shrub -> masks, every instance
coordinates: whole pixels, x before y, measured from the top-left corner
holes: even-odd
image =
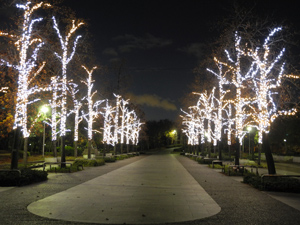
[[[249,184],[255,188],[259,189],[260,190],[270,191],[285,192],[290,192],[299,193],[300,191],[300,180],[296,178],[284,177],[279,177],[273,176],[264,178],[264,183],[262,183],[262,181],[261,177],[253,174],[249,174],[244,177],[244,178],[243,182]]]
[[[18,172],[1,172],[0,175],[0,186],[11,186],[22,185],[26,185],[30,184],[47,180],[48,173],[45,171],[33,170],[26,168],[28,169],[23,169],[19,171],[21,171],[21,175],[20,176]]]
[[[198,163],[203,164],[212,164],[212,161],[217,160],[213,158],[204,158],[198,157],[197,160]]]
[[[259,189],[260,190],[264,189],[263,188],[262,182],[261,181],[261,177],[253,174],[249,174],[245,175],[243,179],[243,183],[249,184],[255,188]]]
[[[104,157],[104,161],[108,163],[113,162],[117,161],[116,160],[116,158],[114,157]]]
[[[114,158],[116,158],[116,160],[121,160],[129,158],[129,156],[127,155],[118,155]]]
[[[73,166],[76,166],[81,165],[86,167],[90,167],[99,166],[105,165],[105,163],[104,159],[76,159],[74,163],[73,162]]]
[[[68,156],[74,156],[74,148],[71,146],[65,146],[65,155]]]
[[[264,190],[269,191],[285,192],[289,192],[300,193],[300,180],[296,178],[286,177],[266,177],[264,183]]]

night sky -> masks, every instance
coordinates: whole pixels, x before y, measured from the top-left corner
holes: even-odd
[[[229,0],[189,0],[169,1],[141,0],[137,1],[129,0],[87,0],[83,1],[65,0],[64,5],[68,5],[76,12],[76,16],[87,20],[90,24],[89,31],[93,34],[96,41],[94,45],[99,64],[104,65],[117,60],[126,59],[127,72],[133,77],[129,92],[131,101],[142,105],[147,120],[177,119],[180,113],[180,98],[189,91],[188,86],[194,79],[193,69],[198,65],[199,61],[203,56],[203,46],[214,38],[216,34],[210,28],[215,21],[229,13]],[[273,1],[261,1],[261,9],[283,16],[287,16],[292,20],[297,20],[296,1],[280,1],[275,5],[269,4]]]

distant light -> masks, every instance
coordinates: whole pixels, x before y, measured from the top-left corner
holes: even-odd
[[[250,132],[252,129],[253,128],[249,126],[248,128],[247,126],[247,130]]]
[[[285,139],[282,141],[286,142],[286,139]]]

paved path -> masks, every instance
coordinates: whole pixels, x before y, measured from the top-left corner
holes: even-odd
[[[177,160],[174,155],[168,154],[158,154],[150,156],[126,166],[59,193],[33,203],[28,206],[29,211],[40,216],[45,217],[62,220],[92,223],[136,224],[171,223],[177,222],[190,221],[212,216],[218,213],[221,209],[216,203]]]
[[[291,199],[286,202],[287,198],[279,193],[275,198],[264,192],[259,191],[245,184],[241,183],[239,179],[227,176],[178,154],[176,155],[167,155],[139,156],[98,167],[88,168],[78,173],[50,174],[48,181],[22,187],[8,188],[0,188],[0,225],[13,225],[17,224],[28,225],[94,225],[95,221],[87,222],[69,221],[50,216],[53,212],[59,217],[58,211],[49,211],[46,217],[31,213],[27,210],[42,201],[48,204],[47,199],[55,198],[63,193],[67,193],[71,190],[75,190],[81,186],[85,186],[84,195],[94,196],[98,190],[93,187],[93,183],[105,178],[107,182],[112,174],[116,179],[110,181],[114,186],[107,183],[99,185],[107,196],[115,192],[115,200],[122,200],[120,196],[132,195],[132,199],[140,199],[133,204],[138,205],[137,214],[141,223],[149,222],[151,218],[153,223],[157,224],[153,218],[152,211],[161,206],[155,202],[153,207],[143,205],[142,201],[148,201],[149,196],[146,190],[162,196],[159,200],[165,199],[159,203],[167,205],[169,212],[174,209],[173,217],[178,219],[174,200],[182,194],[179,189],[187,191],[187,199],[191,199],[192,191],[188,191],[187,185],[178,183],[179,176],[190,177],[182,180],[196,188],[198,193],[203,193],[203,195],[194,195],[196,204],[205,199],[209,202],[206,206],[210,205],[216,210],[220,207],[221,211],[215,214],[211,212],[210,216],[203,218],[201,214],[207,210],[205,204],[200,207],[190,208],[192,201],[177,205],[184,211],[187,204],[190,210],[186,210],[187,215],[181,215],[185,218],[198,217],[199,219],[175,223],[182,225],[226,225],[230,224],[249,225],[264,225],[268,224],[277,225],[300,225],[300,213],[296,206],[299,205],[300,195],[288,194]],[[104,213],[107,209],[116,212],[116,208],[103,208],[104,203],[99,210],[90,202],[98,202],[97,198],[85,201],[79,196],[71,192],[69,197],[76,197],[70,207],[71,201],[66,205],[70,208],[62,208],[60,212],[66,212],[81,205],[81,209],[74,214],[84,213],[83,206],[94,212]],[[155,167],[159,159],[163,159],[160,163],[159,175],[156,179],[164,184],[159,187],[150,182],[153,178],[152,170],[147,170]],[[115,204],[120,209],[119,214],[128,207],[124,202],[122,208],[116,203],[112,199],[108,200],[111,205]],[[102,224],[113,223],[114,218],[107,217]],[[64,200],[69,201],[66,197],[62,195],[63,201],[57,199],[59,204],[64,204]],[[168,170],[172,176],[162,179],[166,174]],[[134,176],[139,177],[140,182],[132,180]],[[166,187],[174,182],[178,186]],[[105,199],[101,192],[98,199]],[[144,195],[137,190],[145,190]],[[116,182],[119,186],[119,192],[117,190]],[[149,168],[145,163],[152,164]],[[91,217],[95,216],[95,213],[91,213]],[[160,211],[157,216],[164,213]],[[113,174],[118,172],[118,177]],[[129,178],[127,174],[133,174]],[[159,224],[165,224],[162,220]],[[139,171],[134,171],[138,168],[139,164]],[[291,201],[295,203],[293,207]],[[147,215],[144,210],[148,210]],[[171,222],[167,224],[175,224]]]

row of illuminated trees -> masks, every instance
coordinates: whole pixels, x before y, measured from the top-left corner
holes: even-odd
[[[102,113],[103,117],[103,127],[97,130],[103,133],[103,142],[110,145],[116,145],[116,143],[137,144],[140,130],[142,125],[135,112],[127,107],[128,100],[123,100],[120,96],[116,95],[116,103],[113,107],[108,100],[103,100],[93,101],[96,91],[92,91],[94,83],[92,78],[92,74],[96,67],[90,70],[84,66],[82,66],[89,77],[85,80],[81,81],[87,87],[87,94],[81,99],[77,96],[79,91],[78,85],[69,78],[69,65],[76,53],[76,49],[82,35],[75,35],[77,30],[85,23],[73,20],[71,24],[66,26],[63,33],[55,17],[52,17],[53,30],[59,40],[60,48],[53,53],[61,66],[60,74],[51,78],[51,82],[43,85],[36,85],[35,81],[41,72],[45,70],[46,60],[41,62],[39,55],[45,44],[44,40],[37,34],[38,24],[44,19],[41,17],[36,17],[35,12],[43,7],[45,9],[53,7],[49,4],[44,2],[34,3],[26,0],[26,3],[15,5],[18,9],[23,10],[23,14],[21,28],[18,32],[0,32],[0,36],[13,40],[18,54],[15,60],[10,60],[3,57],[0,60],[0,64],[5,67],[12,68],[16,71],[18,77],[14,121],[14,129],[22,133],[24,140],[24,162],[27,163],[27,157],[28,139],[34,126],[41,114],[38,112],[34,119],[29,120],[28,107],[43,99],[35,97],[38,95],[43,96],[43,93],[50,93],[51,97],[48,105],[51,109],[51,118],[48,118],[47,123],[51,126],[52,132],[53,150],[56,156],[56,142],[57,136],[61,136],[61,161],[65,163],[65,138],[68,131],[67,126],[67,119],[70,114],[75,114],[74,141],[76,147],[78,139],[78,127],[80,122],[84,120],[87,122],[88,152],[88,157],[91,158],[91,142],[95,129],[93,129],[93,123]],[[8,88],[4,86],[0,88],[1,92],[6,92]],[[69,104],[68,100],[71,94],[74,104]]]
[[[225,49],[225,60],[220,60],[215,57],[214,60],[217,70],[206,69],[218,78],[218,86],[213,88],[210,92],[193,93],[200,96],[196,104],[183,111],[184,115],[182,116],[183,132],[187,135],[189,145],[196,145],[213,142],[213,146],[217,146],[221,139],[224,133],[227,137],[227,145],[231,145],[232,138],[234,137],[240,148],[243,142],[243,138],[247,132],[247,128],[251,127],[256,128],[258,132],[259,154],[260,154],[263,143],[267,141],[267,135],[274,119],[280,115],[295,115],[296,109],[292,107],[285,110],[279,106],[279,98],[282,97],[282,91],[284,87],[284,81],[288,79],[296,79],[300,77],[283,73],[285,64],[283,58],[285,50],[284,48],[277,50],[274,41],[275,37],[282,29],[280,26],[271,31],[264,41],[262,45],[254,48],[242,43],[242,39],[238,32],[235,33],[235,38],[234,49],[230,52]],[[265,150],[267,163],[269,158],[272,164],[272,154]],[[239,151],[237,151],[235,163],[239,164]]]

